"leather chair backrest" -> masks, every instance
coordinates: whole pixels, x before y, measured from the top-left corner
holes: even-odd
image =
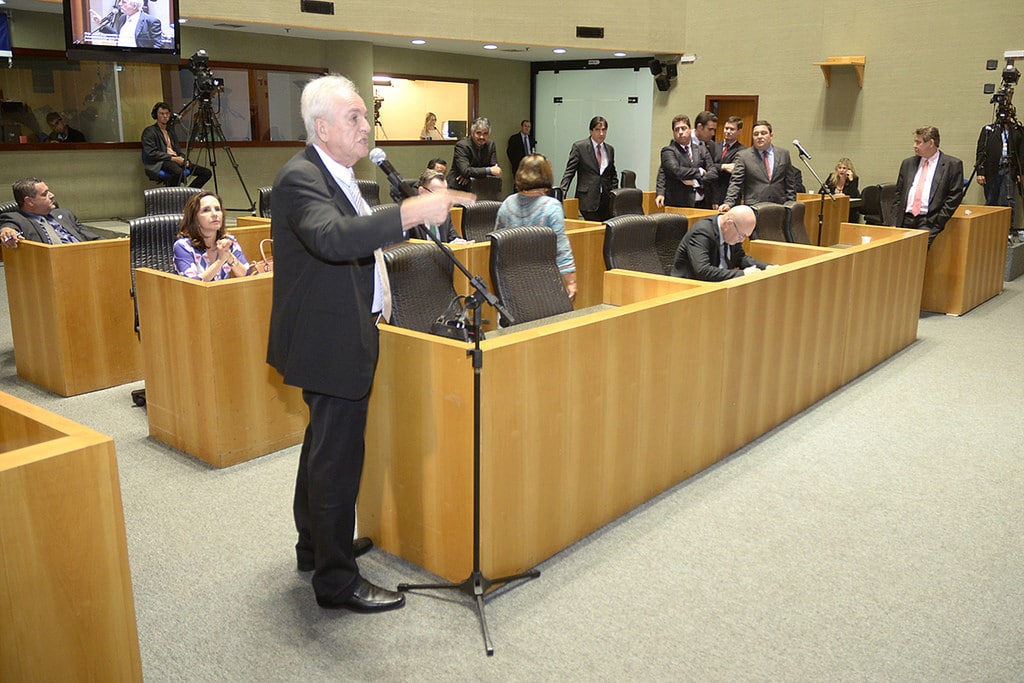
[[[258,210],[260,217],[271,218],[271,208],[272,186],[264,186],[259,188]]]
[[[495,292],[514,320],[501,319],[500,325],[517,324],[572,311],[573,307],[556,264],[556,232],[544,226],[519,226],[491,232],[490,267],[491,281]]]
[[[618,268],[655,274],[664,274],[663,268],[655,247],[656,224],[650,216],[624,215],[610,218],[605,223],[605,231],[603,252],[606,269]]]
[[[446,312],[458,295],[452,286],[453,263],[435,244],[415,243],[401,243],[388,248],[383,252],[392,294],[392,316],[389,324],[404,328],[429,333],[435,320]]]
[[[380,186],[376,180],[355,179],[361,194],[371,208],[380,204]]]
[[[750,239],[757,239],[787,242],[786,229],[788,214],[786,207],[781,204],[766,202],[761,202],[751,206],[757,215],[756,226]]]
[[[146,216],[169,214],[179,214],[183,213],[186,202],[193,195],[202,191],[201,189],[184,186],[150,188],[144,190],[144,204]]]
[[[485,241],[489,239],[489,233],[494,232],[496,217],[502,202],[491,200],[476,201],[472,206],[464,207],[462,215],[462,229],[463,237],[468,240]]]
[[[664,274],[669,276],[673,267],[678,247],[688,230],[690,224],[686,215],[671,213],[657,213],[649,216],[653,221],[656,227],[655,234],[655,249]]]
[[[788,222],[789,230],[788,237],[791,242],[803,244],[810,244],[810,240],[805,225],[806,205],[798,201],[787,201],[785,205],[789,213]]]
[[[621,170],[620,187],[625,188],[636,188],[636,172],[631,170]]]
[[[174,273],[173,246],[178,237],[179,228],[183,215],[178,213],[146,216],[129,219],[129,236],[131,292],[135,309],[135,330],[139,332],[138,306],[135,294],[136,281],[135,268],[144,267],[165,272]],[[167,188],[171,189],[185,189],[183,188]]]
[[[893,203],[896,198],[896,183],[879,184],[880,196],[880,201],[882,225],[886,226],[890,225],[894,222],[893,211]]]
[[[12,201],[0,204],[0,214],[13,212],[17,210],[18,206],[16,202]]]
[[[643,192],[636,188],[619,188],[611,191],[610,196],[610,206],[612,216],[631,215],[643,215]]]
[[[502,179],[498,177],[487,177],[483,178],[475,178],[471,179],[470,188],[470,192],[476,195],[477,200],[500,201],[504,198],[502,191]]]
[[[871,185],[863,188],[861,196],[862,202],[860,211],[866,223],[870,224],[879,225],[883,224],[881,205],[881,189],[880,185]]]

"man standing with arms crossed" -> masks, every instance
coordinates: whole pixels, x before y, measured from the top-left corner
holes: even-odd
[[[374,585],[361,576],[354,556],[369,547],[368,542],[354,548],[355,505],[361,479],[367,411],[379,348],[373,311],[387,316],[389,304],[385,275],[374,267],[379,248],[405,239],[405,231],[417,225],[443,223],[453,203],[472,204],[473,196],[458,192],[436,192],[405,199],[398,212],[371,213],[356,184],[352,167],[368,154],[371,127],[364,102],[349,79],[330,74],[310,82],[302,92],[301,111],[307,134],[307,147],[290,159],[276,176],[272,198],[272,234],[276,254],[267,361],[282,374],[285,384],[300,387],[310,415],[300,454],[293,511],[298,534],[297,563],[301,571],[314,570],[312,582],[317,602],[322,608],[346,608],[367,613],[402,608],[405,596]]]

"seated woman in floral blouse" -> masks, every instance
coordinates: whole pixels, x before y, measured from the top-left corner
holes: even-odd
[[[233,236],[226,234],[220,199],[216,194],[204,191],[191,196],[186,204],[179,232],[180,238],[174,243],[173,252],[176,272],[188,278],[206,281],[212,281],[244,276],[248,273],[249,265],[241,248]]]

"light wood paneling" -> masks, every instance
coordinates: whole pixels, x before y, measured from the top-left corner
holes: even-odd
[[[148,269],[137,269],[137,277],[150,435],[216,467],[226,467],[300,442],[309,416],[299,388],[284,386],[278,373],[265,362],[270,317],[273,274],[206,283]]]
[[[849,221],[850,197],[845,195],[836,195],[834,201],[830,198],[825,199],[823,217],[823,230],[822,239],[818,242],[818,220],[822,205],[822,199],[820,195],[807,193],[797,193],[797,200],[805,204],[804,223],[811,244],[825,246],[830,246],[839,242],[839,224]]]
[[[724,456],[797,413],[914,339],[918,319],[917,302],[924,269],[923,233],[872,227],[879,239],[850,249],[820,249],[798,245],[751,243],[751,250],[770,249],[784,265],[761,274],[721,283],[706,283],[618,270],[605,273],[606,301],[619,307],[483,341],[481,384],[481,567],[491,577],[524,570]],[[361,527],[384,548],[451,580],[465,579],[471,568],[472,369],[461,344],[387,327],[381,329],[381,359],[371,404],[367,462],[359,504]],[[892,283],[869,289],[863,283],[889,269]]]
[[[963,314],[1002,291],[1010,216],[1009,207],[961,205],[934,242],[928,254],[921,305],[921,310],[958,315]]]
[[[114,444],[110,438],[0,392],[0,426],[4,442],[0,455],[0,655],[0,681],[142,681],[142,673]]]
[[[19,377],[63,396],[70,396],[138,380],[142,377],[142,363],[139,342],[134,330],[134,309],[131,297],[129,245],[126,238],[54,246],[24,241],[17,250],[7,250],[4,272],[6,280],[16,364]]]

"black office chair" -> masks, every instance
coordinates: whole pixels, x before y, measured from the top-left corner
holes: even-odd
[[[572,311],[573,307],[556,264],[556,232],[545,226],[520,226],[491,232],[490,269],[491,279],[494,291],[517,324]],[[499,322],[503,327],[513,323],[503,317]]]
[[[902,218],[902,216],[893,216],[893,204],[896,198],[896,183],[879,184],[880,196],[879,198],[881,210],[881,225],[886,226],[892,225],[897,222],[896,218]]]
[[[682,214],[668,213],[658,213],[648,216],[655,223],[655,250],[664,274],[670,276],[678,247],[688,230],[688,217]]]
[[[498,177],[486,177],[484,178],[472,178],[470,185],[470,192],[477,196],[477,200],[500,201],[504,198],[502,190],[502,179]]]
[[[618,188],[610,192],[610,207],[612,216],[633,215],[643,215],[643,192],[636,188]]]
[[[377,181],[373,180],[355,179],[361,194],[370,207],[380,205],[380,187]]]
[[[131,289],[130,293],[133,300],[135,332],[140,335],[139,311],[136,293],[136,283],[135,270],[141,266],[165,272],[175,273],[173,258],[173,245],[177,238],[182,217],[181,213],[146,216],[130,219],[129,224]],[[131,391],[133,403],[140,407],[145,405],[145,388]]]
[[[392,297],[392,314],[390,324],[399,327],[429,333],[434,322],[447,311],[457,297],[452,281],[453,263],[435,244],[415,243],[401,243],[388,248],[383,251]]]
[[[787,220],[789,241],[802,244],[810,244],[810,239],[805,226],[805,221],[806,205],[798,201],[786,201],[785,206],[789,214]]]
[[[496,217],[502,202],[490,200],[478,201],[471,206],[464,207],[462,215],[462,233],[465,240],[485,241],[489,239],[489,234],[495,230]]]
[[[144,190],[144,204],[146,216],[173,214],[182,214],[186,203],[191,196],[202,191],[202,189],[184,186],[151,188]]]
[[[877,225],[885,225],[882,217],[881,200],[881,189],[880,185],[871,185],[863,188],[861,196],[862,201],[860,212],[866,224]]]
[[[786,234],[786,226],[788,214],[785,205],[769,202],[760,202],[751,206],[756,215],[756,225],[750,239],[772,240],[782,242],[788,242]]]
[[[605,221],[605,233],[603,247],[603,252],[606,269],[618,268],[656,274],[665,274],[655,246],[656,225],[651,216],[624,215],[611,218]]]
[[[620,187],[625,188],[636,188],[636,175],[635,171],[629,170],[622,170],[620,176]]]
[[[16,202],[12,201],[0,204],[0,214],[13,212],[17,210],[18,206]]]
[[[271,218],[271,208],[272,186],[264,186],[259,188],[258,211],[260,216],[266,218]]]

